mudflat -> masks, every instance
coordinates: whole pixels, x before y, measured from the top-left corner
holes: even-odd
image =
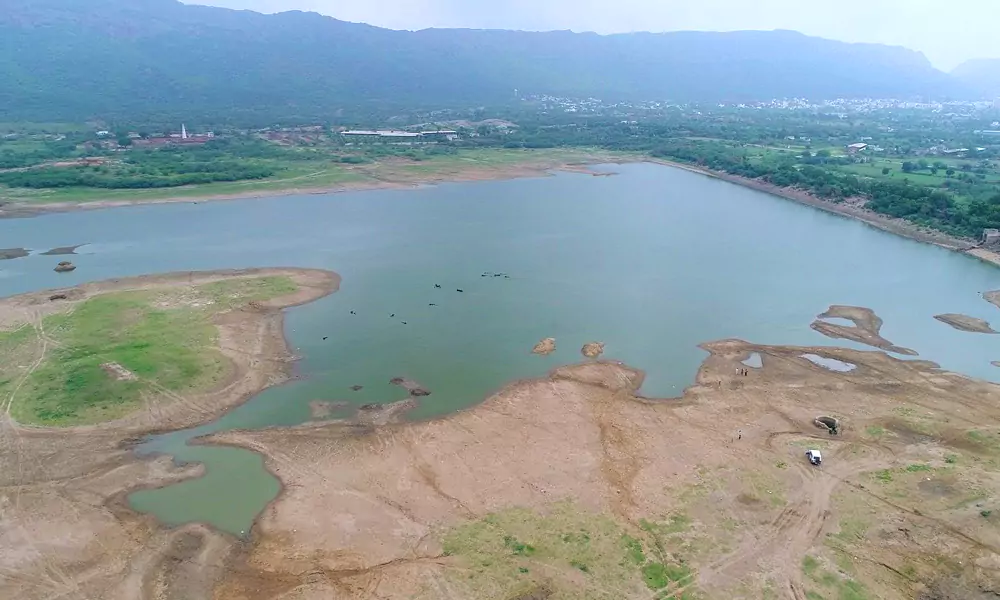
[[[939,371],[932,362],[895,359],[884,352],[815,347],[760,346],[735,339],[704,344],[710,354],[697,374],[697,382],[676,399],[652,400],[636,395],[644,374],[623,364],[603,360],[558,368],[544,378],[513,383],[473,409],[429,422],[405,423],[393,418],[372,429],[346,421],[284,429],[222,432],[207,441],[248,447],[264,455],[269,469],[281,478],[285,489],[255,525],[253,543],[221,576],[214,598],[485,598],[735,598],[986,598],[1000,576],[1000,531],[995,522],[998,476],[987,463],[1000,455],[1000,395],[994,385]],[[849,374],[829,371],[801,357],[806,353],[857,365]],[[742,376],[739,365],[752,352],[762,357],[762,367]],[[820,415],[839,420],[839,436],[815,424]],[[820,449],[825,460],[819,468],[806,461],[805,450]]]
[[[554,369],[545,377],[511,383],[471,409],[426,422],[404,421],[421,398],[362,406],[354,417],[292,427],[217,433],[198,443],[233,445],[258,451],[284,488],[258,520],[247,543],[198,524],[168,529],[128,509],[124,496],[138,487],[154,487],[202,474],[199,466],[176,466],[168,459],[140,460],[129,450],[133,441],[152,429],[181,427],[208,420],[253,392],[286,376],[290,356],[282,338],[280,308],[334,292],[340,279],[326,271],[270,269],[133,278],[18,296],[0,301],[0,328],[34,337],[33,368],[59,346],[61,331],[48,331],[51,316],[71,314],[103,294],[150,292],[179,304],[201,303],[205,296],[175,290],[284,276],[296,289],[261,301],[244,295],[217,318],[218,346],[243,379],[201,393],[151,395],[139,410],[109,423],[57,428],[20,426],[6,410],[0,432],[0,597],[35,598],[397,599],[716,598],[988,598],[1000,577],[1000,473],[1000,390],[993,384],[946,372],[930,361],[897,359],[882,351],[760,345],[736,339],[711,342],[694,383],[677,399],[642,398],[643,372],[614,361],[594,359]],[[824,315],[851,318],[861,331],[843,334],[892,347],[879,333],[882,319],[864,307],[833,307]],[[103,360],[104,375],[131,386],[132,365]],[[827,370],[805,356],[852,364],[850,372]],[[807,449],[821,450],[824,460],[818,468],[804,458]],[[819,417],[838,420],[838,436],[816,424]],[[329,417],[332,401],[316,401],[317,418]],[[399,377],[393,382],[416,394],[417,382]],[[761,360],[752,371],[741,367],[752,354]],[[6,409],[18,401],[20,389],[6,395]]]

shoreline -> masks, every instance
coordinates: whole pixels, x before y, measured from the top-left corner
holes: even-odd
[[[867,433],[887,420],[899,401],[894,389],[866,391],[889,374],[922,383],[938,366],[926,361],[905,361],[879,351],[820,346],[764,345],[726,338],[699,346],[708,352],[692,384],[676,397],[648,398],[638,395],[643,372],[609,360],[557,366],[543,376],[511,381],[466,409],[425,420],[396,422],[357,433],[343,420],[250,430],[220,431],[198,439],[198,443],[246,449],[262,456],[264,468],[278,479],[282,489],[251,526],[247,555],[232,564],[213,589],[219,598],[241,598],[268,581],[272,599],[282,597],[291,589],[303,589],[323,598],[323,580],[303,581],[296,575],[318,571],[345,573],[344,582],[392,564],[379,574],[400,585],[407,583],[413,563],[441,573],[453,564],[435,562],[447,555],[439,533],[514,507],[543,513],[563,498],[573,498],[584,511],[606,516],[619,523],[634,523],[682,506],[705,524],[711,519],[711,509],[699,515],[698,498],[690,502],[678,494],[663,502],[663,489],[686,490],[702,484],[700,468],[709,465],[732,485],[733,509],[749,515],[739,528],[743,544],[724,552],[745,561],[752,551],[782,557],[788,538],[783,531],[761,536],[774,521],[749,518],[765,509],[778,516],[788,505],[806,507],[814,523],[802,531],[822,530],[834,489],[814,478],[808,468],[787,464],[800,457],[802,442],[822,445],[839,480],[905,464],[895,456],[912,450],[911,441],[901,437],[889,452]],[[845,439],[831,437],[814,426],[815,414],[852,415]],[[858,365],[850,374],[832,372],[801,357],[806,351]],[[861,400],[843,400],[842,386],[864,388],[877,413],[858,416],[852,411]],[[946,412],[955,408],[940,398],[941,387],[930,387],[915,400],[920,407]],[[755,351],[765,360],[747,379],[733,375],[735,365]],[[755,413],[734,417],[728,398],[736,389],[749,397]],[[813,548],[816,535],[795,535],[793,558]],[[747,469],[725,470],[734,459],[770,474],[765,478],[744,477]],[[817,395],[803,399],[795,392],[804,378],[819,385]],[[763,482],[769,494],[757,502],[738,501],[758,488]],[[960,384],[993,394],[992,384],[968,379]],[[385,598],[414,598],[390,584]],[[945,448],[952,437],[941,433],[933,441]],[[348,513],[366,526],[361,529],[341,516]],[[703,443],[707,434],[719,439],[714,446]],[[707,558],[698,557],[704,568],[714,568]],[[731,535],[733,530],[720,526],[719,536]],[[359,590],[344,597],[366,598]],[[748,449],[758,450],[761,456],[747,457]],[[793,560],[792,581],[799,564]]]
[[[606,174],[593,171],[589,165],[605,162],[611,163],[646,162],[640,158],[624,160],[596,152],[584,153],[580,157],[569,160],[537,159],[498,167],[480,166],[452,172],[444,172],[409,178],[383,179],[376,177],[369,181],[358,181],[318,187],[293,187],[271,190],[260,190],[237,193],[182,196],[169,196],[161,198],[81,201],[29,202],[18,201],[0,202],[0,219],[27,218],[51,214],[134,206],[228,201],[306,195],[321,195],[368,191],[413,189],[447,183],[511,180],[550,176],[557,172],[569,172],[601,176]]]
[[[223,313],[215,324],[219,335],[218,351],[231,363],[233,370],[223,382],[211,389],[195,391],[190,397],[200,399],[209,409],[185,413],[181,402],[171,402],[158,409],[158,419],[162,420],[165,412],[168,423],[146,423],[147,412],[138,410],[113,420],[95,424],[58,427],[21,424],[11,419],[12,427],[40,432],[77,432],[120,431],[120,443],[127,446],[144,437],[182,430],[214,420],[267,388],[287,381],[292,373],[293,357],[284,327],[284,311],[325,297],[339,290],[341,277],[333,271],[292,267],[255,268],[173,272],[111,279],[68,287],[37,291],[0,298],[0,326],[28,322],[65,311],[69,306],[103,294],[205,284],[227,280],[285,275],[297,285],[297,291],[262,302],[260,311],[253,315],[239,310]],[[244,345],[255,346],[261,363],[254,366],[247,350],[239,349]],[[55,293],[67,294],[69,301],[52,302],[48,299]]]
[[[177,196],[149,199],[103,200],[76,202],[16,202],[0,203],[0,219],[36,217],[51,214],[134,206],[228,201],[306,195],[321,195],[368,191],[413,189],[447,183],[508,180],[550,176],[560,172],[587,174],[598,176],[610,175],[592,170],[589,166],[603,162],[609,164],[649,163],[676,168],[731,183],[813,207],[834,214],[859,221],[882,231],[963,254],[1000,267],[1000,252],[978,247],[974,240],[959,237],[924,227],[899,218],[890,217],[848,202],[835,203],[798,189],[782,187],[765,182],[666,159],[647,156],[617,156],[594,153],[571,160],[542,159],[493,168],[480,166],[463,170],[413,177],[405,177],[345,183],[328,186],[252,191],[242,193]]]
[[[673,167],[741,186],[819,209],[823,211],[859,221],[882,231],[919,242],[934,245],[952,251],[967,255],[996,266],[1000,266],[1000,253],[976,246],[974,241],[923,227],[902,219],[890,217],[847,202],[837,203],[825,200],[805,191],[777,186],[769,183],[670,160],[650,157],[646,162]]]

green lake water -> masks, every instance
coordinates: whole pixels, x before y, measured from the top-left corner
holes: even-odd
[[[446,185],[418,189],[121,208],[0,221],[0,247],[26,247],[33,255],[0,263],[0,295],[115,277],[168,271],[267,266],[331,268],[344,276],[340,292],[287,312],[286,333],[295,353],[302,356],[294,381],[265,391],[218,420],[193,429],[151,437],[137,450],[142,454],[165,453],[180,461],[205,463],[206,477],[129,496],[132,506],[172,525],[201,520],[237,535],[246,535],[254,518],[278,492],[279,483],[263,469],[260,455],[241,449],[187,445],[188,439],[220,430],[297,424],[309,420],[309,401],[390,402],[407,396],[388,379],[408,376],[432,391],[412,416],[423,419],[473,405],[514,379],[542,375],[551,367],[580,360],[579,348],[587,341],[605,341],[607,357],[647,370],[646,396],[674,396],[690,383],[705,354],[698,343],[732,336],[760,343],[854,346],[819,335],[808,324],[832,303],[870,306],[885,320],[884,336],[951,370],[990,380],[1000,375],[989,361],[1000,360],[1000,337],[959,332],[931,317],[953,311],[1000,323],[1000,311],[980,298],[979,292],[1000,288],[1000,270],[961,255],[880,232],[865,225],[772,196],[677,169],[649,164],[600,167],[620,173],[613,177],[566,174],[534,179]],[[38,251],[81,243],[75,272],[59,276],[50,270],[59,257],[38,256]],[[547,358],[530,354],[531,347],[542,337],[557,337],[558,350]],[[479,276],[486,271],[508,273],[511,279]]]

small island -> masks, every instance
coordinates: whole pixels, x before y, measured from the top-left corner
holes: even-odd
[[[838,305],[833,305],[825,312],[819,315],[810,327],[814,330],[830,338],[850,340],[886,351],[908,356],[916,356],[917,352],[911,349],[897,346],[879,334],[884,321],[870,309],[865,307]],[[846,319],[853,322],[854,326],[847,326],[823,320],[832,318]]]
[[[994,334],[998,333],[990,325],[987,321],[977,318],[965,315],[952,313],[935,315],[934,318],[952,327],[956,330],[975,333]]]
[[[555,338],[547,337],[538,342],[532,349],[532,353],[540,355],[548,355],[556,350],[556,342]]]

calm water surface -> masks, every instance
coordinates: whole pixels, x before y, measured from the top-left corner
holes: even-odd
[[[298,424],[308,419],[310,400],[350,401],[355,404],[401,400],[406,392],[387,383],[394,376],[412,377],[434,393],[421,401],[416,418],[446,413],[475,403],[513,379],[541,375],[555,365],[578,361],[580,345],[593,340],[606,342],[606,356],[647,370],[646,395],[675,395],[690,383],[704,355],[697,343],[733,336],[760,343],[852,346],[848,341],[833,341],[809,329],[812,320],[832,303],[872,307],[885,320],[884,337],[950,369],[987,379],[999,377],[1000,337],[959,332],[931,317],[953,311],[1000,323],[1000,312],[979,297],[981,291],[1000,288],[1000,271],[973,259],[877,231],[865,225],[741,187],[668,167],[643,164],[607,167],[621,173],[614,178],[565,173],[549,178],[449,185],[419,189],[123,208],[0,221],[0,247],[25,247],[37,251],[86,242],[74,259],[78,271],[60,276],[50,271],[60,257],[32,256],[0,263],[0,292],[4,295],[113,277],[170,271],[265,266],[319,267],[338,271],[344,278],[338,294],[287,312],[287,336],[298,354],[301,379],[266,391],[214,422],[191,430],[152,437],[139,451],[167,453],[182,461],[205,462],[207,477],[130,496],[131,505],[172,524],[204,520],[239,536],[280,489],[256,453],[232,448],[187,446],[190,437],[227,429]],[[529,354],[534,343],[549,335],[558,339],[558,350],[547,358]],[[508,273],[511,279],[479,277],[485,271]]]

